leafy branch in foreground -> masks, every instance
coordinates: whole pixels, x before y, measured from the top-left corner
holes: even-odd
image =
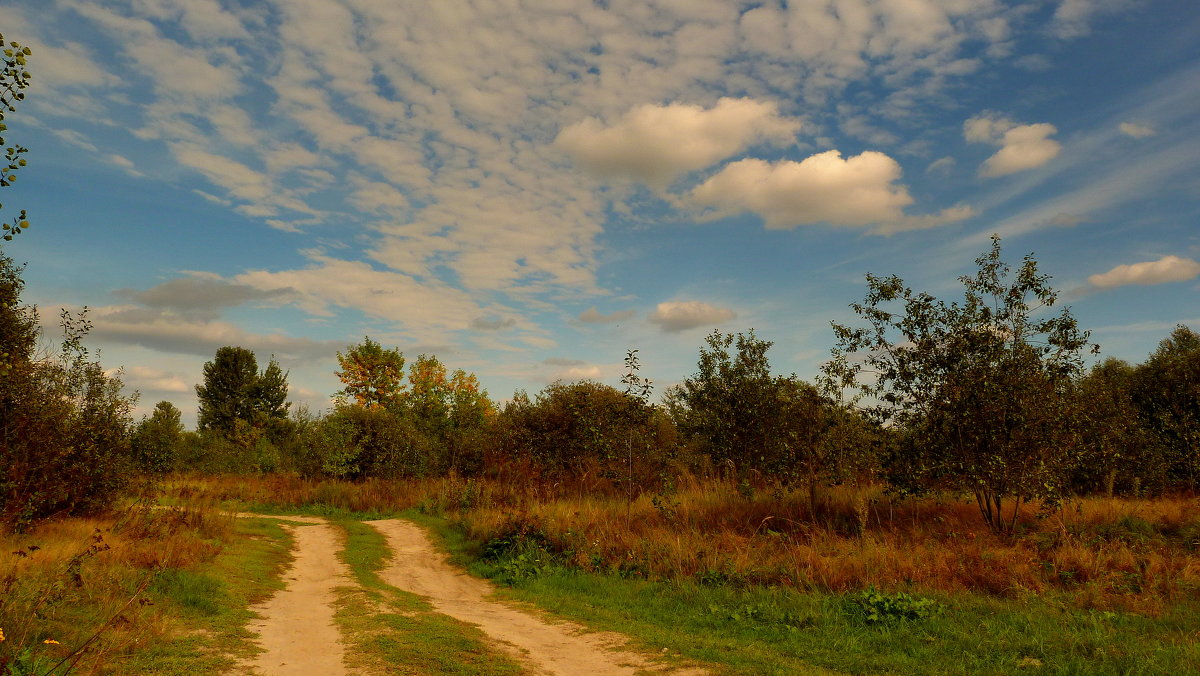
[[[5,114],[16,111],[15,103],[24,99],[24,89],[28,87],[31,75],[27,69],[27,57],[32,54],[30,48],[13,41],[4,50],[4,66],[0,74],[0,134],[6,131]],[[6,146],[5,138],[0,135],[0,147],[4,148],[4,156],[0,163],[0,187],[10,186],[16,179],[16,172],[26,165],[26,160],[20,156],[29,151],[21,145]],[[3,240],[10,241],[29,225],[26,219],[27,215],[25,210],[21,210],[17,218],[10,222],[2,223]],[[0,45],[4,45],[4,36],[0,33]]]

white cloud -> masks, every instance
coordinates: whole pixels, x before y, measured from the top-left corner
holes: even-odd
[[[1155,129],[1146,125],[1128,122],[1121,122],[1117,128],[1121,133],[1131,137],[1139,139],[1151,136],[1157,133]]]
[[[663,189],[680,174],[705,168],[737,153],[758,141],[790,142],[801,127],[800,122],[780,116],[774,103],[744,99],[722,98],[711,108],[676,103],[663,106],[645,105],[630,110],[615,123],[607,126],[595,118],[589,118],[563,129],[556,138],[555,145],[572,156],[577,164],[599,175],[631,177]]]
[[[948,156],[937,159],[926,168],[926,173],[935,173],[948,174],[957,163],[953,157]]]
[[[888,235],[900,232],[929,229],[965,220],[977,215],[974,209],[967,205],[958,205],[941,210],[935,214],[905,216],[897,220],[885,222],[872,229],[873,234]]]
[[[1042,166],[1057,156],[1061,149],[1060,143],[1048,137],[1058,132],[1053,125],[1046,123],[1019,125],[1011,120],[993,113],[986,113],[967,120],[964,124],[964,136],[967,141],[988,143],[1000,146],[1000,150],[986,160],[980,169],[980,175],[986,177],[997,177]]]
[[[658,304],[655,311],[648,316],[649,321],[659,325],[665,332],[677,332],[700,327],[713,327],[729,320],[737,316],[731,309],[712,305],[707,303],[696,301],[672,301]]]
[[[1149,261],[1120,265],[1104,273],[1092,275],[1088,279],[1089,284],[1096,288],[1105,289],[1134,284],[1141,285],[1151,285],[1192,280],[1200,275],[1200,262],[1172,255],[1167,255],[1155,261]]]
[[[859,226],[902,219],[904,207],[913,201],[906,188],[895,183],[902,174],[899,164],[887,155],[872,151],[844,159],[836,149],[807,157],[801,162],[783,161],[772,164],[759,159],[746,159],[730,164],[695,189],[691,195],[698,205],[716,207],[717,215],[727,215],[743,211],[751,211],[763,217],[769,229],[784,229],[806,224],[823,223]]]

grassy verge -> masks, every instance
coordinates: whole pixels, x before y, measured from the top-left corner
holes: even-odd
[[[489,648],[485,635],[479,629],[433,611],[430,605],[418,596],[398,590],[383,582],[378,575],[390,555],[384,537],[366,523],[344,517],[335,519],[335,523],[346,532],[347,544],[341,555],[361,587],[339,589],[337,621],[347,640],[351,666],[390,673],[400,664],[413,673],[508,675],[523,673],[516,661]]]
[[[206,505],[162,510],[135,505],[102,517],[66,519],[42,523],[31,533],[0,536],[0,628],[5,632],[0,647],[0,672],[8,674],[127,673],[207,673],[232,665],[232,657],[250,650],[243,627],[248,616],[247,606],[276,587],[279,568],[288,561],[286,536],[275,524],[237,520]]]
[[[160,573],[151,588],[158,604],[174,619],[170,634],[136,652],[117,668],[120,673],[141,674],[174,674],[221,673],[235,666],[238,661],[252,657],[256,649],[246,625],[254,617],[249,608],[283,587],[281,572],[290,561],[291,536],[278,521],[270,519],[239,519],[235,527],[235,537],[224,551],[201,569],[174,569]]]
[[[855,673],[1004,674],[1027,670],[1049,674],[1132,674],[1195,673],[1200,670],[1200,607],[1193,601],[1183,601],[1156,618],[1126,613],[1079,609],[1050,597],[1027,596],[1012,600],[966,593],[923,595],[810,592],[757,585],[703,585],[690,581],[650,581],[613,574],[590,573],[557,565],[553,556],[535,548],[515,548],[492,562],[478,560],[483,544],[465,539],[461,528],[431,517],[417,519],[434,527],[459,562],[470,561],[471,572],[512,585],[502,593],[598,629],[622,632],[634,637],[646,649],[722,666],[729,674],[806,674],[825,669]]]

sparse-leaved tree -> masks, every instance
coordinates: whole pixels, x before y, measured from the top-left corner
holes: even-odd
[[[1082,372],[1082,357],[1088,338],[1067,309],[1051,314],[1057,295],[1030,255],[1015,272],[1002,261],[999,237],[993,237],[991,250],[977,259],[978,273],[960,279],[966,289],[963,301],[949,303],[909,289],[900,278],[867,276],[868,292],[863,302],[850,305],[868,324],[857,328],[833,323],[837,343],[824,369],[824,383],[834,391],[855,390],[863,405],[879,422],[901,430],[907,441],[892,462],[893,479],[900,487],[916,490],[943,488],[973,493],[985,521],[998,532],[1012,529],[1021,503],[1031,499],[1058,500],[1077,461],[1080,445],[1068,394],[1073,381]],[[1005,501],[1013,502],[1006,514]]]

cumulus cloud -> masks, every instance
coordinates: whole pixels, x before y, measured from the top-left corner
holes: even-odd
[[[844,159],[838,150],[830,150],[807,158],[800,162],[786,161],[771,163],[757,159],[744,159],[730,164],[695,189],[691,196],[698,205],[714,208],[718,217],[748,210],[762,216],[769,229],[786,229],[806,224],[823,223],[859,226],[902,219],[903,207],[914,202],[906,188],[895,183],[902,175],[898,162],[883,153],[869,151]]]
[[[613,323],[629,319],[635,315],[634,310],[626,310],[616,311],[607,315],[600,313],[596,307],[592,307],[579,314],[577,318],[580,322],[601,324],[606,323]]]
[[[648,316],[649,321],[659,325],[665,332],[677,332],[700,327],[712,327],[728,321],[736,316],[732,309],[697,301],[672,301],[658,304],[655,311]]]
[[[1150,126],[1128,122],[1123,122],[1118,125],[1118,129],[1121,133],[1131,137],[1139,139],[1151,136],[1155,134],[1156,130]]]
[[[980,175],[986,177],[996,177],[1042,166],[1057,156],[1061,149],[1061,145],[1049,137],[1057,132],[1056,126],[1046,123],[1020,125],[1005,117],[991,112],[967,120],[964,124],[964,136],[967,141],[987,143],[1000,146],[999,150],[985,161],[980,169]]]
[[[800,122],[780,116],[776,104],[748,99],[721,98],[713,108],[675,103],[663,106],[645,105],[632,109],[613,124],[607,126],[595,118],[589,118],[562,129],[554,144],[572,157],[577,164],[599,175],[631,177],[663,189],[680,174],[704,168],[740,152],[753,143],[761,141],[789,142],[800,129]]]
[[[1200,262],[1172,255],[1167,255],[1155,261],[1149,261],[1120,265],[1104,273],[1092,275],[1087,280],[1093,288],[1105,289],[1128,285],[1151,285],[1192,280],[1200,276]]]

